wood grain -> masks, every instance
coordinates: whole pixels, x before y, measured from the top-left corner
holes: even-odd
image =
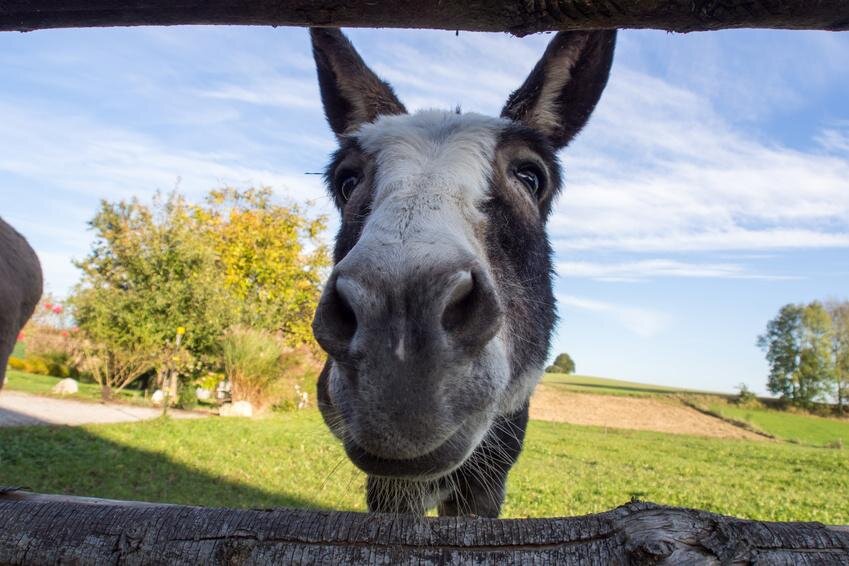
[[[849,0],[482,0],[186,0],[178,2],[154,0],[4,0],[0,2],[0,31],[28,31],[51,28],[199,24],[424,28],[477,31],[505,31],[520,35],[543,31],[587,29],[650,28],[680,32],[701,31],[734,28],[761,28],[843,30],[849,29]]]
[[[252,510],[220,509],[34,494],[17,490],[0,490],[0,564],[224,564],[331,563],[396,564],[400,563],[493,564],[513,563],[546,564],[724,564],[756,562],[760,564],[849,564],[849,530],[816,523],[777,523],[743,520],[691,509],[667,507],[645,502],[632,502],[605,513],[569,518],[535,519],[426,518],[361,513],[283,509]]]

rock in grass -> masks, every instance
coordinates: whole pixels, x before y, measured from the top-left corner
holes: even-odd
[[[235,401],[237,402],[223,404],[219,409],[219,415],[223,417],[251,417],[253,413],[253,409],[251,403],[247,401]]]
[[[79,389],[78,383],[75,379],[69,378],[65,378],[58,382],[51,390],[52,393],[61,395],[74,394],[78,393]]]

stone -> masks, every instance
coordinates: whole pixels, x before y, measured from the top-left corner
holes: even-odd
[[[78,383],[75,379],[69,378],[65,378],[60,381],[51,389],[52,393],[57,394],[65,395],[70,394],[74,394],[78,393],[79,389]]]
[[[151,397],[152,403],[156,405],[161,405],[164,401],[164,392],[158,389],[154,391]]]
[[[247,401],[235,401],[237,402],[223,404],[219,409],[219,415],[223,417],[251,417],[253,414],[253,409],[251,403]]]

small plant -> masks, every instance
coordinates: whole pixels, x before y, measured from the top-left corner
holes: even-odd
[[[314,382],[322,364],[310,349],[305,347],[297,348],[287,347],[280,338],[268,332],[244,327],[235,327],[228,331],[222,342],[225,375],[232,386],[232,401],[249,400],[255,408],[260,409],[271,406],[279,410],[295,408],[303,404],[298,391],[314,390]]]
[[[222,342],[225,374],[232,385],[232,397],[234,401],[247,400],[257,407],[262,407],[273,403],[270,399],[277,382],[282,376],[280,361],[281,347],[277,338],[269,333],[249,328],[235,327],[227,332]]]
[[[198,401],[195,384],[186,382],[188,383],[183,383],[179,390],[177,402],[178,407],[185,410],[192,410],[197,406]]]
[[[827,444],[826,443],[826,448],[837,449],[839,450],[844,448],[844,444],[841,438],[839,438],[832,441]]]
[[[735,400],[736,404],[743,407],[752,408],[760,407],[761,403],[754,392],[750,390],[744,382],[737,386],[738,392],[738,398]]]

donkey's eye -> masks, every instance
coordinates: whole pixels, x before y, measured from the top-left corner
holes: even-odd
[[[543,174],[538,165],[531,163],[525,163],[515,167],[514,174],[519,181],[525,186],[532,196],[536,196],[542,187],[543,181]]]
[[[350,198],[353,192],[359,184],[361,180],[361,176],[358,172],[352,171],[346,171],[338,175],[336,184],[343,200],[347,202]]]

